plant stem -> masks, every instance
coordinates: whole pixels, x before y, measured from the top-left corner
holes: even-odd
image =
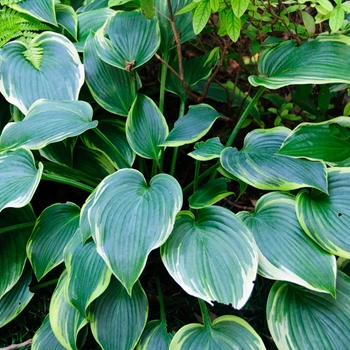
[[[33,292],[40,289],[53,284],[57,283],[59,279],[57,279],[59,278],[55,279],[39,284],[32,287],[30,287],[30,291]]]
[[[164,104],[165,90],[167,74],[168,69],[166,65],[162,63],[161,68],[161,76],[160,87],[159,104],[159,108],[162,114],[164,111]],[[163,56],[163,60],[168,63],[169,61],[169,51],[166,51]]]
[[[245,110],[238,121],[229,138],[227,142],[226,143],[225,147],[231,147],[235,139],[245,120],[248,116],[250,112],[266,89],[266,87],[260,86],[259,90],[258,91]]]
[[[211,328],[211,321],[209,315],[208,310],[206,306],[205,301],[202,301],[204,300],[198,298],[198,301],[200,306],[202,317],[203,323],[205,328]]]
[[[158,162],[155,160],[153,160],[152,165],[151,179],[152,178],[157,174],[157,172]]]
[[[200,162],[201,161],[197,160],[195,162],[195,170],[193,186],[193,192],[197,191],[198,187],[199,177],[200,166]]]
[[[156,280],[157,290],[159,302],[160,310],[160,320],[161,322],[166,324],[166,316],[164,304],[163,296],[160,284],[159,277],[158,275],[156,278]]]
[[[94,189],[93,187],[87,185],[74,180],[69,179],[59,176],[55,175],[45,174],[43,172],[41,180],[44,180],[62,183],[65,184],[81,189],[90,193],[92,193]]]

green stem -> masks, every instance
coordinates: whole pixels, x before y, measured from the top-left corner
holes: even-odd
[[[30,287],[30,291],[33,292],[37,290],[41,289],[47,286],[57,283],[59,279],[57,279],[59,278],[55,279],[39,284],[32,287]]]
[[[74,180],[68,179],[60,176],[48,174],[44,174],[43,172],[41,180],[44,180],[56,182],[61,183],[75,187],[81,189],[90,193],[93,192],[94,188],[85,184],[78,182]]]
[[[158,275],[156,278],[156,282],[158,295],[160,310],[160,320],[161,322],[166,324],[166,316],[164,304],[163,296],[160,284],[159,277]]]
[[[166,85],[167,71],[168,69],[166,65],[162,63],[161,70],[160,89],[159,104],[159,108],[162,113],[164,112],[164,105],[165,89]],[[169,59],[169,51],[166,51],[163,56],[163,60],[168,63]]]
[[[245,110],[238,121],[229,138],[225,146],[227,147],[231,147],[235,139],[245,120],[248,116],[250,112],[266,89],[266,87],[260,86],[259,90],[258,91]]]
[[[204,300],[198,298],[198,301],[200,306],[202,317],[203,323],[205,328],[207,328],[211,327],[211,322],[207,307],[206,306],[205,301],[202,301]]]
[[[157,161],[155,160],[153,160],[152,167],[151,178],[153,178],[157,173],[157,169],[159,165]]]
[[[198,187],[199,177],[200,166],[200,162],[201,161],[197,160],[195,162],[195,170],[193,186],[193,192],[197,191]]]

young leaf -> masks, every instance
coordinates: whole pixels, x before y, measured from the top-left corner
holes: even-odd
[[[91,328],[93,334],[96,340],[103,349],[134,349],[141,335],[146,323],[148,312],[148,303],[146,295],[140,283],[138,281],[132,290],[131,296],[129,295],[125,288],[113,277],[110,284],[104,293],[92,304],[90,317],[88,318],[92,319]]]
[[[224,147],[221,143],[219,138],[215,136],[215,138],[208,139],[207,141],[203,142],[204,141],[198,142],[194,145],[195,151],[188,153],[189,156],[197,160],[203,161],[212,160],[210,159],[220,158],[220,155]]]
[[[334,256],[326,252],[311,240],[300,227],[295,210],[296,203],[294,197],[287,194],[276,192],[272,192],[263,196],[257,201],[255,211],[251,213],[245,212],[241,212],[237,215],[247,226],[253,234],[259,250],[259,273],[264,277],[272,279],[288,281],[301,285],[309,289],[321,292],[328,292],[335,297],[336,268],[336,261]]]
[[[152,178],[148,186],[142,174],[136,170],[130,169],[122,169],[102,180],[93,196],[93,202],[88,209],[88,217],[93,238],[97,246],[97,250],[113,273],[127,290],[130,295],[133,287],[145,266],[147,258],[150,252],[164,243],[170,234],[175,220],[175,216],[182,206],[182,195],[181,188],[174,178],[166,174],[159,174]]]
[[[284,127],[277,127],[270,129],[258,129],[251,132],[246,136],[242,150],[240,152],[235,148],[225,148],[221,154],[221,165],[227,172],[256,188],[268,190],[291,190],[307,186],[317,188],[327,193],[327,188],[326,169],[324,163],[313,162],[303,159],[296,159],[276,154],[283,142],[290,133],[290,130]]]
[[[126,134],[128,142],[135,153],[145,158],[157,160],[159,159],[161,152],[161,146],[168,134],[168,126],[164,117],[157,106],[152,99],[144,95],[139,94],[130,109],[126,124]]]
[[[250,76],[248,79],[253,86],[264,86],[270,89],[277,89],[281,87],[293,84],[307,84],[350,83],[350,72],[347,68],[350,64],[350,39],[342,35],[320,35],[315,39],[298,46],[292,40],[282,42],[278,45],[266,50],[260,58],[258,68],[260,76]]]
[[[27,244],[27,254],[37,278],[39,280],[52,269],[63,261],[63,250],[78,228],[79,226],[79,219],[80,209],[74,203],[66,203],[64,204],[55,204],[46,208],[38,218],[32,234]]]
[[[338,6],[337,6],[331,11],[329,21],[329,25],[332,31],[333,32],[337,32],[340,28],[343,22],[345,13],[342,7]]]
[[[299,222],[307,234],[318,244],[327,251],[338,256],[350,258],[350,243],[348,237],[348,228],[350,224],[350,212],[348,204],[348,200],[350,193],[349,185],[350,177],[350,172],[349,168],[334,168],[328,169],[328,195],[324,194],[317,190],[314,190],[310,193],[303,191],[298,194],[296,209]]]
[[[262,340],[252,327],[244,320],[236,316],[226,315],[215,319],[210,327],[206,327],[201,324],[189,324],[181,328],[175,335],[170,345],[169,350],[207,349],[218,349],[222,350],[243,349],[247,349],[266,350],[265,346]]]
[[[350,339],[350,334],[347,327],[350,323],[350,279],[344,274],[338,271],[336,294],[336,299],[328,294],[314,292],[302,287],[297,286],[287,282],[276,282],[273,286],[269,294],[266,310],[269,329],[276,344],[279,349],[298,349],[302,343],[303,348],[312,350],[327,349],[337,350],[338,349],[347,349]]]
[[[10,207],[19,208],[24,206],[29,203],[40,181],[43,170],[43,165],[39,161],[38,166],[38,170],[35,166],[34,158],[31,152],[25,149],[21,148],[17,150],[0,155],[0,204],[0,211]]]
[[[69,137],[77,136],[87,130],[97,126],[97,121],[92,121],[92,116],[93,112],[91,107],[87,102],[81,101],[54,101],[41,99],[37,101],[30,107],[26,116],[22,121],[9,123],[5,127],[0,137],[0,148],[4,150],[14,150],[23,147],[30,149],[40,149],[51,143],[61,141]]]
[[[210,303],[216,301],[226,304],[231,304],[235,308],[239,309],[243,307],[251,294],[256,276],[258,261],[257,248],[252,234],[234,214],[227,209],[220,207],[211,206],[199,210],[196,219],[192,213],[183,210],[178,216],[174,228],[169,238],[161,247],[161,255],[163,263],[170,274],[181,287],[189,294],[200,298]]]
[[[198,35],[204,28],[208,21],[211,14],[211,9],[210,0],[202,0],[196,8],[193,15],[193,29],[195,34]]]

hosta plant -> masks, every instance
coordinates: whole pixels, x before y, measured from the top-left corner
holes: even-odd
[[[332,93],[345,90],[350,81],[350,38],[342,33],[326,33],[306,40],[308,27],[288,40],[266,44],[262,49],[256,69],[247,60],[244,83],[253,87],[249,96],[240,90],[245,86],[225,80],[219,73],[235,55],[232,40],[237,41],[242,33],[252,40],[249,53],[254,54],[257,21],[263,5],[248,1],[126,0],[64,2],[24,0],[3,2],[0,15],[17,17],[21,30],[25,21],[38,25],[31,35],[9,33],[0,52],[1,131],[0,142],[0,329],[14,321],[39,291],[49,284],[56,286],[49,298],[48,313],[36,330],[32,340],[31,349],[83,349],[87,338],[103,349],[264,349],[275,346],[279,349],[347,349],[350,341],[350,280],[345,272],[350,253],[348,199],[350,195],[350,122],[347,116],[327,114]],[[274,128],[267,118],[294,107],[293,101],[265,111],[258,101],[268,91],[270,101],[277,101],[272,92],[304,86],[327,86],[329,99],[305,109],[308,114],[283,114]],[[199,300],[198,322],[169,327],[164,287],[167,283],[174,285],[185,295]],[[266,320],[272,339],[254,326],[253,317],[239,317],[234,311],[247,309],[257,288],[257,279],[275,281],[268,293],[266,308]],[[55,200],[38,210],[37,193],[45,182],[53,182],[85,194],[81,202]],[[237,196],[256,188],[260,193],[254,209],[234,212],[224,205],[225,199]],[[205,53],[184,57],[182,49],[205,39],[208,32],[220,45],[202,45]],[[231,94],[233,98],[230,108],[240,107],[240,118],[225,114],[219,107],[227,102]],[[216,124],[228,119],[234,127],[222,133],[214,134]],[[267,13],[278,21],[280,29],[287,24],[283,13],[279,17],[271,4]],[[152,76],[160,82],[148,83],[147,76],[155,67],[160,69]],[[230,311],[217,317],[215,308],[221,305]],[[294,102],[304,108],[299,89]],[[341,27],[332,23],[332,11],[329,20],[333,32]],[[337,4],[336,9],[348,10],[348,4]],[[244,138],[242,147],[236,143],[239,133]],[[322,120],[312,121],[311,112],[316,110],[315,117]],[[219,22],[210,14],[219,12]],[[248,134],[242,127],[251,126]],[[184,179],[184,170],[191,174]]]

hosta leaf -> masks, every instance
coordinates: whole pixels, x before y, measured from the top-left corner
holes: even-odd
[[[350,226],[350,209],[348,203],[348,199],[350,195],[349,183],[350,179],[350,168],[330,168],[328,171],[328,195],[314,189],[310,194],[306,190],[299,193],[297,197],[297,204],[296,208],[299,221],[305,232],[323,248],[333,254],[343,257],[350,258],[350,245],[348,233],[348,229]]]
[[[97,341],[103,349],[119,349],[132,350],[136,345],[145,326],[148,312],[148,303],[146,295],[138,281],[135,285],[130,296],[124,287],[113,277],[110,284],[107,289],[92,305],[90,318],[92,319],[91,326],[92,333]]]
[[[313,162],[303,159],[296,159],[289,157],[275,154],[291,131],[283,126],[270,129],[258,129],[251,132],[246,136],[242,150],[240,152],[235,148],[227,148],[222,151],[221,156],[221,166],[228,172],[243,181],[254,187],[265,190],[290,190],[305,187],[312,187],[320,189],[322,191],[327,192],[327,188],[326,169],[324,163]]]
[[[179,146],[197,141],[207,133],[215,121],[220,115],[215,109],[208,105],[204,104],[198,104],[200,105],[190,106],[189,112],[183,117],[176,121],[173,129],[162,144],[164,146],[178,147]]]
[[[64,259],[67,272],[66,294],[68,302],[74,306],[85,318],[86,314],[86,309],[91,302],[104,292],[108,285],[112,274],[103,260],[96,250],[96,246],[92,240],[87,241],[83,246],[81,238],[79,229],[72,239],[67,245],[64,252]]]
[[[258,265],[258,255],[253,235],[239,219],[226,208],[212,206],[199,210],[196,219],[192,213],[185,211],[178,215],[174,228],[169,238],[161,248],[161,255],[163,263],[170,274],[181,287],[189,294],[200,298],[210,303],[216,301],[226,304],[231,304],[235,308],[239,309],[244,306],[252,291]]]
[[[57,339],[52,330],[49,318],[49,315],[47,315],[44,320],[42,324],[35,334],[32,341],[31,348],[33,350],[42,350],[46,349],[55,350],[66,350]]]
[[[305,84],[350,83],[350,72],[347,68],[350,64],[350,40],[346,36],[338,35],[321,35],[315,40],[311,40],[299,46],[292,40],[285,41],[265,51],[259,60],[258,68],[260,76],[249,76],[249,82],[254,86],[264,86],[270,89],[277,89],[281,87],[293,84]]]
[[[79,207],[72,203],[66,203],[64,204],[55,204],[45,209],[38,218],[31,236],[27,244],[27,254],[37,278],[39,280],[52,269],[63,261],[63,251],[66,245],[73,236],[79,226],[79,217],[80,211]]]
[[[177,213],[182,205],[182,193],[178,182],[168,174],[160,174],[153,177],[148,185],[140,172],[132,169],[122,169],[104,179],[97,188],[93,196],[93,202],[88,211],[88,219],[91,227],[92,235],[96,244],[98,253],[102,256],[108,266],[130,294],[133,286],[137,280],[145,266],[148,254],[154,249],[163,244],[170,234]]]
[[[135,82],[130,72],[112,66],[104,62],[97,54],[94,43],[94,35],[92,32],[86,40],[84,51],[84,61],[86,80],[91,93],[95,99],[103,108],[112,113],[120,115],[127,116],[129,109],[136,97]]]
[[[95,41],[98,54],[105,62],[120,69],[128,70],[129,71],[142,65],[151,59],[158,49],[160,42],[160,32],[158,23],[156,18],[149,20],[139,11],[132,11],[128,12],[118,11],[109,16],[104,25],[96,32]]]
[[[12,288],[17,283],[21,276],[27,259],[25,248],[28,239],[34,226],[36,218],[31,207],[30,206],[26,206],[18,209],[10,208],[3,210],[0,214],[0,294],[0,298]]]
[[[62,35],[47,31],[35,37],[31,42],[43,49],[42,60],[40,66],[40,70],[36,69],[25,57],[23,53],[27,48],[25,44],[19,41],[13,41],[6,44],[1,50],[1,55],[4,60],[0,60],[0,91],[4,96],[8,102],[13,104],[19,108],[22,113],[26,114],[29,107],[37,100],[41,98],[55,100],[77,100],[80,89],[84,81],[84,69],[77,52],[71,41]]]
[[[10,152],[0,155],[0,211],[5,208],[12,207],[17,208],[22,207],[29,203],[40,181],[43,169],[42,163],[38,163],[38,170],[35,166],[34,158],[31,152],[22,148],[12,152]]]
[[[295,210],[295,200],[294,196],[277,192],[272,192],[263,196],[257,201],[255,211],[251,213],[245,212],[240,212],[237,216],[244,222],[254,235],[255,240],[259,250],[259,273],[266,278],[288,281],[298,284],[310,289],[321,292],[327,292],[335,296],[336,269],[337,270],[335,257],[322,249],[309,238],[302,229],[299,224]]]
[[[273,286],[268,297],[267,308],[267,317],[269,329],[276,344],[279,349],[307,349],[314,350],[325,349],[330,350],[347,349],[350,341],[349,325],[350,321],[350,278],[338,271],[336,294],[336,300],[328,294],[319,293],[285,282],[276,282]]]
[[[168,333],[166,323],[159,320],[151,320],[146,326],[143,332],[140,340],[135,350],[150,350],[154,349],[161,350],[168,350],[170,344],[173,337],[173,333]]]
[[[163,115],[153,100],[146,96],[139,94],[130,109],[126,124],[126,136],[131,148],[139,155],[145,158],[157,160],[159,159],[161,152],[161,146],[168,134],[168,126]]]
[[[76,343],[79,330],[87,324],[87,320],[82,316],[80,315],[79,311],[68,303],[65,297],[65,293],[67,280],[67,274],[65,270],[61,276],[54,292],[50,303],[49,314],[51,328],[57,339],[66,349],[78,350]]]
[[[350,158],[350,138],[345,136],[349,133],[350,135],[350,118],[346,117],[339,117],[319,123],[301,123],[291,132],[283,143],[281,148],[277,153],[294,157],[304,157],[313,160],[321,160],[334,165],[343,162]]]
[[[204,161],[211,160],[216,158],[220,158],[220,155],[224,147],[221,143],[219,138],[215,136],[215,138],[208,139],[207,141],[203,142],[204,141],[198,142],[194,145],[195,151],[188,153],[188,155],[197,160]]]
[[[96,192],[96,187],[95,189],[90,195],[87,199],[83,206],[81,210],[80,221],[79,225],[82,241],[84,243],[92,236],[92,232],[88,216],[88,212],[90,208],[94,202],[94,200]]]
[[[225,315],[215,319],[210,327],[206,327],[200,324],[189,324],[181,328],[175,335],[170,345],[169,350],[209,349],[231,350],[234,349],[245,349],[264,350],[265,348],[263,341],[251,326],[244,320],[238,317],[229,315]]]
[[[55,5],[55,10],[58,24],[68,31],[69,34],[75,39],[77,39],[77,30],[78,26],[77,15],[72,6],[67,5],[59,3]]]
[[[55,0],[39,0],[41,1],[33,0],[26,0],[20,2],[16,1],[16,3],[6,5],[16,10],[30,15],[42,21],[47,22],[54,25],[57,25],[55,11]]]
[[[0,299],[0,308],[1,312],[0,315],[0,327],[2,327],[9,322],[15,318],[25,308],[32,298],[35,295],[29,291],[29,286],[31,282],[32,278],[32,271],[29,265],[24,269],[20,278],[14,286],[4,295]]]
[[[81,101],[61,101],[37,100],[30,108],[25,118],[19,122],[8,123],[5,127],[0,138],[0,148],[7,150],[11,150],[23,147],[30,149],[39,149],[45,147],[47,144],[61,141],[69,137],[77,136],[87,130],[96,127],[98,121],[92,121],[92,108],[87,102]]]
[[[189,203],[190,207],[194,209],[198,209],[214,204],[224,198],[235,193],[233,192],[227,191],[227,184],[231,181],[228,179],[221,178],[219,179],[215,179],[207,183],[202,186],[195,192],[189,197]]]

